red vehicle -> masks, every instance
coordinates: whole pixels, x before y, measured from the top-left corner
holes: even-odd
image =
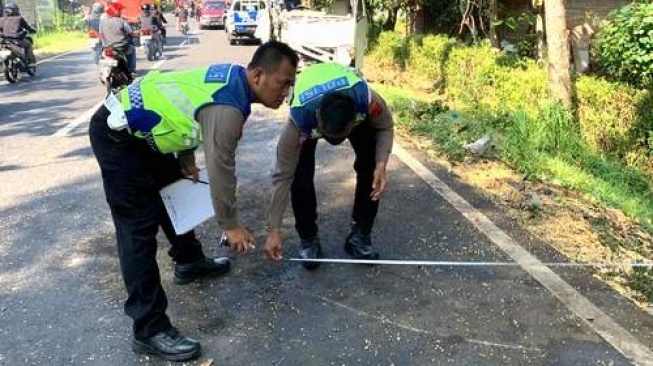
[[[130,25],[138,25],[139,21],[139,17],[141,13],[141,6],[144,4],[158,5],[158,1],[148,0],[117,0],[125,7],[122,11],[122,17],[128,21]],[[98,2],[102,3],[106,6],[108,2],[112,2],[114,1],[100,0]]]
[[[225,14],[228,8],[228,3],[223,0],[205,0],[199,8],[200,15],[199,20],[201,30],[206,27],[214,26],[218,26],[224,28]]]

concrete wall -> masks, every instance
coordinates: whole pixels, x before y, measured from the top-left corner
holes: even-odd
[[[610,12],[630,3],[630,0],[566,0],[567,27],[570,28],[584,23],[586,19],[586,14],[590,13],[601,18],[605,18]],[[531,0],[502,0],[501,3],[506,13],[510,16],[517,16],[523,13],[532,11],[531,5]]]

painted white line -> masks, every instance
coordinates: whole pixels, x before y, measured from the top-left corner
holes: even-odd
[[[166,60],[165,57],[158,61],[150,67],[150,70],[154,70],[159,68]]]
[[[498,227],[487,217],[476,209],[437,177],[431,171],[400,147],[395,145],[393,149],[393,154],[409,167],[425,182],[445,199],[474,225],[481,232],[523,268],[528,273],[544,286],[568,308],[604,339],[625,356],[638,365],[653,365],[653,352],[601,310],[516,242]]]
[[[91,118],[97,109],[102,105],[104,101],[99,101],[101,102],[96,103],[92,108],[86,111],[81,115],[71,122],[62,128],[57,131],[52,137],[59,137],[64,136],[71,132],[75,128],[81,124],[87,122],[89,122]]]
[[[104,101],[105,100],[101,100],[88,110],[71,122],[54,133],[51,137],[60,137],[68,135],[71,131],[81,124],[86,122],[90,122],[90,119]],[[157,69],[167,60],[164,56],[162,59],[158,61],[149,68],[151,70]]]
[[[39,61],[38,60],[37,65],[42,63],[46,63],[68,55],[77,52],[81,51],[85,48],[80,48],[56,55],[50,57]]]

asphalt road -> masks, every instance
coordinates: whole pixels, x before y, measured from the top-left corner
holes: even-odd
[[[293,262],[270,263],[258,251],[244,257],[217,246],[220,231],[212,221],[197,228],[208,255],[227,255],[233,259],[233,272],[227,276],[182,287],[172,284],[172,265],[166,254],[167,243],[161,236],[159,262],[170,304],[169,314],[178,328],[203,342],[203,358],[188,364],[251,365],[653,365],[653,320],[648,315],[593,278],[591,270],[576,268],[547,268],[540,263],[567,260],[519,228],[479,194],[447,175],[436,163],[400,142],[389,164],[390,187],[382,203],[373,239],[385,259],[516,262],[519,266],[483,267],[376,266],[329,264],[312,273]],[[131,353],[131,323],[121,310],[125,292],[117,263],[113,229],[97,166],[89,146],[87,131],[89,112],[104,96],[90,53],[83,49],[40,64],[39,76],[12,86],[0,80],[0,365],[157,365],[166,363]],[[243,221],[255,230],[260,250],[265,238],[263,225],[276,138],[283,120],[283,112],[256,108],[248,124],[238,150],[239,202]],[[348,230],[354,184],[352,149],[346,144],[336,148],[320,143],[317,178],[321,234],[327,257],[346,258],[342,245]],[[197,30],[187,37],[177,36],[172,27],[164,61],[147,63],[139,53],[139,69],[176,70],[223,61],[246,64],[256,46],[228,46],[223,30]],[[285,223],[285,257],[293,257],[299,244],[292,228],[292,217],[288,214]]]

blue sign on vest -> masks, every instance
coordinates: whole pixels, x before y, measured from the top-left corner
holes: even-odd
[[[229,73],[231,68],[231,64],[217,64],[215,65],[211,65],[208,69],[205,76],[205,83],[215,83],[217,82],[222,83],[226,83],[229,77]]]
[[[305,104],[310,101],[332,90],[339,89],[350,85],[347,77],[340,77],[315,86],[303,92],[299,96],[299,100],[301,104]]]

